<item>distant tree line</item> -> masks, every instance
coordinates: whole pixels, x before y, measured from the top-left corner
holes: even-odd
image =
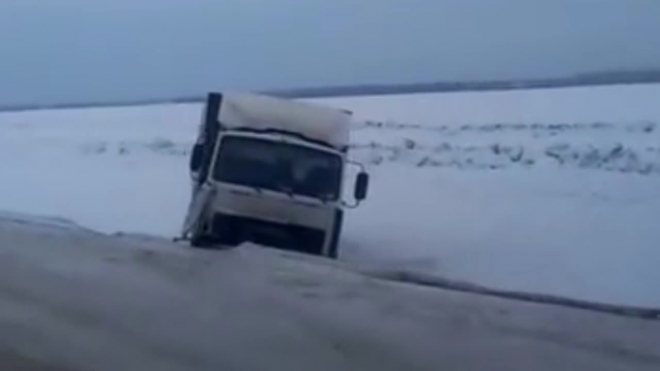
[[[620,70],[578,74],[569,77],[510,80],[470,81],[451,81],[428,83],[396,84],[374,84],[292,89],[288,90],[277,90],[266,92],[277,96],[306,98],[317,97],[348,96],[359,95],[382,95],[442,92],[532,89],[606,85],[652,83],[660,83],[660,69],[651,69],[647,70]]]
[[[386,84],[370,84],[282,89],[261,91],[259,92],[280,97],[297,98],[307,98],[370,95],[383,95],[469,91],[487,91],[533,89],[609,85],[660,83],[660,69],[648,69],[644,70],[618,70],[584,73],[566,77],[507,80],[473,81],[448,81],[428,83]],[[193,103],[203,101],[205,94],[197,96],[192,96],[173,98],[145,99],[139,99],[124,101],[89,102],[46,105],[26,105],[0,106],[0,110],[9,111],[16,111],[42,109],[75,108],[146,105],[151,104],[176,103]]]

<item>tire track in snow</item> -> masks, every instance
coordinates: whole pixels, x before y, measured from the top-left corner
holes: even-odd
[[[457,281],[418,272],[392,271],[372,271],[366,273],[370,276],[386,280],[437,288],[447,290],[463,292],[521,301],[580,309],[647,320],[660,320],[660,308],[649,308],[601,303],[575,299],[553,295],[494,289],[479,285],[465,282]]]

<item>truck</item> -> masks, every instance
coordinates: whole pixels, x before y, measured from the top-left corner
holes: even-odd
[[[356,208],[367,196],[369,176],[362,165],[348,160],[349,136],[352,112],[291,99],[274,97],[260,94],[210,92],[207,97],[197,138],[191,152],[189,165],[192,182],[192,195],[180,237],[196,247],[237,246],[247,241],[263,246],[337,259],[345,208]],[[350,168],[356,169],[351,200],[344,200],[344,188]]]

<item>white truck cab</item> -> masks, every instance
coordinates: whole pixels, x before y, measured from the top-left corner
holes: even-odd
[[[248,241],[271,247],[336,258],[343,219],[343,208],[347,205],[342,199],[344,179],[348,163],[347,157],[351,112],[291,100],[258,95],[209,93],[198,136],[190,160],[190,169],[193,181],[192,197],[182,233],[195,246],[225,245],[232,246]],[[356,178],[354,189],[355,207],[366,197],[369,177],[362,169]]]

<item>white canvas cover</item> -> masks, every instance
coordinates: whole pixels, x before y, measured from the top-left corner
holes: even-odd
[[[222,101],[218,120],[226,128],[277,129],[300,133],[308,138],[324,142],[340,150],[344,149],[348,146],[349,138],[349,127],[351,120],[351,114],[341,110],[298,101],[253,94],[223,94]]]

